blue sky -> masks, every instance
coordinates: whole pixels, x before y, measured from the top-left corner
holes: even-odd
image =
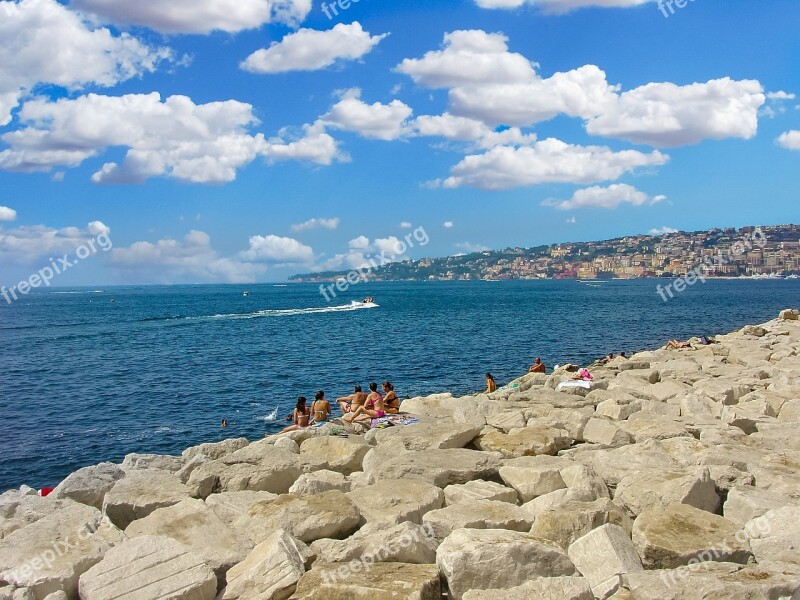
[[[126,0],[0,0],[0,284],[10,286],[101,233],[113,240],[113,249],[90,257],[55,281],[54,285],[278,281],[290,274],[322,268],[354,268],[422,225],[431,241],[397,258],[447,255],[471,250],[597,239],[661,230],[796,222],[800,163],[800,8],[795,1],[693,0],[683,8],[650,0],[446,0],[435,3],[362,0],[328,20],[320,2],[304,0],[195,0],[134,4]]]

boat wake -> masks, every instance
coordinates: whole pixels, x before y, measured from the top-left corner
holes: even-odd
[[[189,318],[228,319],[249,319],[267,317],[276,317],[331,313],[348,312],[376,308],[380,306],[375,303],[366,303],[353,301],[349,304],[337,306],[290,309],[276,309],[264,310],[248,313],[238,313],[213,315],[206,317],[191,317]]]
[[[270,414],[260,418],[258,420],[265,422],[274,422],[277,420],[277,416],[279,408],[277,407]]]

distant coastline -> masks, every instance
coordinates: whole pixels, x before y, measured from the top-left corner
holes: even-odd
[[[535,247],[485,251],[439,258],[427,258],[390,263],[375,269],[365,267],[359,271],[362,279],[377,282],[544,280],[619,280],[672,278],[685,276],[694,269],[702,268],[708,279],[775,279],[800,277],[800,224],[718,229],[704,231],[630,236],[603,241],[566,243]],[[310,283],[335,282],[347,277],[347,271],[329,271],[294,275],[289,280],[293,282]]]

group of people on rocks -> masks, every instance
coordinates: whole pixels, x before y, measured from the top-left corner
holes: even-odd
[[[383,395],[378,390],[378,384],[374,382],[369,385],[370,394],[364,393],[361,386],[355,386],[353,394],[335,399],[343,414],[343,420],[348,423],[359,422],[368,422],[375,419],[384,417],[388,414],[398,414],[400,407],[400,401],[391,382],[386,381],[382,385]],[[294,423],[286,428],[280,433],[295,431],[313,425],[328,421],[332,413],[331,403],[326,400],[323,390],[315,394],[315,400],[309,408],[306,397],[299,397],[295,408],[289,419]]]

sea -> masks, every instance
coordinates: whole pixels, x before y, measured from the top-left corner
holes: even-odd
[[[314,284],[213,285],[88,288],[36,290],[10,305],[0,301],[0,492],[24,484],[37,488],[54,486],[75,469],[105,461],[120,462],[127,453],[178,454],[190,445],[243,436],[253,440],[281,429],[298,396],[312,398],[319,389],[331,400],[352,392],[353,386],[391,380],[401,398],[449,391],[461,396],[483,390],[485,373],[491,372],[500,385],[524,374],[537,355],[549,366],[567,362],[585,364],[610,352],[634,352],[661,346],[669,339],[722,333],[775,318],[781,309],[800,306],[800,280],[713,280],[693,286],[666,303],[657,292],[655,280],[589,282],[548,281],[361,283],[328,302]],[[378,306],[365,307],[359,302],[370,295]]]

